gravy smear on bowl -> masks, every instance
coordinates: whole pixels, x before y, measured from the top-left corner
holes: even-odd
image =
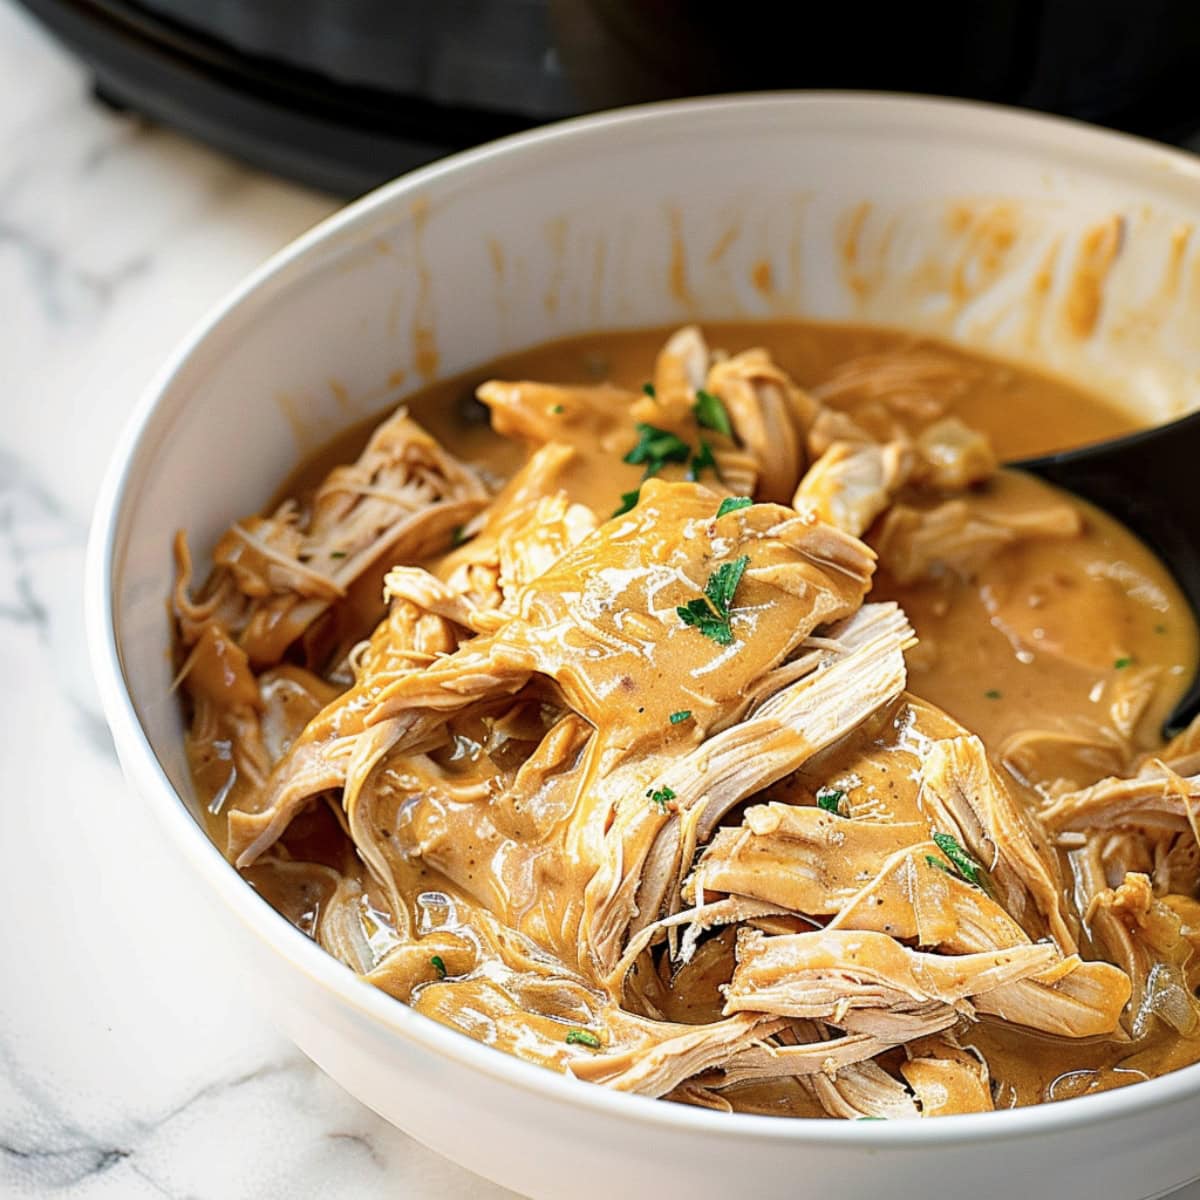
[[[1134,537],[1096,509],[997,463],[1128,432],[1134,422],[1099,398],[1028,370],[887,330],[787,321],[599,334],[543,346],[413,395],[400,412],[347,433],[289,480],[265,515],[237,520],[216,546],[208,580],[194,581],[184,537],[174,607],[191,768],[213,837],[266,901],[360,975],[418,1011],[512,1054],[607,1086],[717,1108],[802,1116],[909,1117],[1033,1104],[1129,1084],[1200,1060],[1200,826],[1200,728],[1164,743],[1158,729],[1197,665],[1197,628],[1168,572]]]

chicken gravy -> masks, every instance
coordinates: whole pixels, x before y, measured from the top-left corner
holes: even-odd
[[[1057,379],[887,330],[780,321],[705,325],[709,347],[769,350],[772,368],[714,356],[705,383],[720,411],[698,420],[659,330],[590,335],[537,348],[407,398],[410,416],[485,482],[447,480],[436,450],[410,450],[402,482],[446,507],[446,519],[417,539],[398,578],[395,554],[357,559],[355,542],[315,550],[330,471],[359,457],[377,421],[345,433],[283,485],[300,513],[222,540],[216,573],[194,599],[178,591],[180,661],[192,719],[187,748],[212,835],[272,906],[381,988],[465,1033],[557,1070],[687,1102],[783,1115],[891,1116],[1031,1104],[1121,1086],[1200,1059],[1198,852],[1188,824],[1200,735],[1164,747],[1158,728],[1197,666],[1197,627],[1172,578],[1139,541],[1101,512],[1030,477],[994,467],[978,431],[1002,461],[1113,436],[1134,427],[1128,414]],[[844,653],[871,604],[898,601],[917,638],[899,633],[908,679],[826,745],[801,720],[741,753],[798,764],[729,799],[708,830],[672,763],[710,764],[768,676],[791,697],[803,655]],[[993,943],[926,931],[927,916],[883,878],[909,847],[904,869],[971,921],[1031,958],[1027,975],[985,991],[935,992],[953,1025],[937,1022],[934,999],[892,1005],[892,1022],[927,1021],[918,1037],[801,1004],[846,964],[848,930],[922,980],[951,952],[981,961]],[[677,954],[682,925],[636,949],[648,921],[712,897],[743,906],[738,922],[684,935],[691,957]],[[696,1051],[696,1069],[660,1085],[647,1056],[676,1053],[663,1025],[721,1030],[731,1057]],[[459,591],[487,573],[489,588],[530,584],[520,639],[479,599],[468,620]],[[837,1073],[800,1064],[805,1042],[871,1036],[877,1052]],[[481,647],[478,671],[510,672],[469,706],[458,702],[475,677],[434,684],[467,647]],[[756,1065],[747,1040],[773,1039],[798,1061],[794,1075]],[[679,579],[711,583],[724,568],[732,602],[697,595],[690,619]],[[837,835],[871,866],[839,883],[829,862]],[[798,385],[787,426],[773,425],[765,398],[786,394],[775,368]],[[500,526],[525,503],[522,487],[543,504],[526,535]],[[656,892],[655,865],[678,854],[679,892]],[[394,740],[426,710],[441,714],[398,756]],[[549,490],[525,466],[563,446]],[[877,915],[856,919],[852,893],[873,881]],[[960,774],[943,802],[932,747]],[[754,495],[755,504],[710,516],[725,493]],[[826,546],[811,513],[848,531]],[[877,570],[855,550],[857,533],[880,555]],[[762,859],[755,870],[740,862],[750,837]],[[686,545],[704,532],[713,545],[699,559]],[[822,897],[795,882],[816,869]],[[603,847],[623,837],[616,866]]]

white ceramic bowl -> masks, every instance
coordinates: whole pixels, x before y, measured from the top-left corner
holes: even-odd
[[[183,526],[203,553],[232,518],[261,506],[291,466],[329,435],[426,379],[459,371],[499,354],[575,331],[691,319],[785,314],[878,321],[951,336],[1102,387],[1153,420],[1195,407],[1200,387],[1200,263],[1190,229],[1200,210],[1200,166],[1184,154],[1075,124],[974,105],[887,97],[807,94],[660,105],[568,122],[455,157],[393,182],[324,223],[265,265],[179,348],[142,401],[122,440],[99,501],[91,545],[87,597],[94,665],[123,767],[163,845],[195,882],[196,908],[219,908],[244,959],[243,985],[257,990],[280,1025],[328,1074],[390,1121],[473,1170],[534,1197],[610,1198],[615,1188],[664,1197],[925,1197],[941,1191],[1010,1199],[1015,1189],[1061,1200],[1152,1197],[1200,1176],[1200,1066],[1116,1092],[1031,1109],[908,1123],[841,1123],[730,1116],[612,1093],[526,1065],[437,1025],[361,982],[265,905],[224,861],[194,820],[169,667],[166,598],[172,580],[171,535]]]

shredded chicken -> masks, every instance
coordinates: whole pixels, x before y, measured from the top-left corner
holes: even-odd
[[[893,442],[882,446],[871,443],[836,442],[829,446],[805,474],[795,492],[793,503],[799,511],[811,511],[822,520],[855,536],[862,536],[878,515],[886,509],[911,472],[912,454],[905,442]]]
[[[935,1006],[931,1021],[945,1027],[972,1010],[963,1002],[1001,986],[1039,975],[1059,960],[1054,946],[1029,944],[981,953],[938,955],[909,950],[887,934],[845,930],[768,937],[751,930],[738,937],[737,966],[727,991],[726,1012],[755,1011],[827,1021],[852,1031],[873,1032],[861,1019],[865,1012],[867,1025],[874,1026],[874,1010],[882,1009],[902,1030],[906,1012],[915,1010],[922,1037],[931,1018],[927,1006]]]
[[[957,497],[925,510],[899,504],[892,507],[884,518],[877,545],[881,561],[900,583],[950,572],[968,578],[1002,550],[1022,539],[1067,538],[1079,533],[1082,521],[1077,509],[1062,501],[1030,513],[999,513],[981,510],[979,502],[969,497]]]
[[[738,441],[755,460],[757,467],[757,493],[761,498],[785,503],[793,494],[805,467],[804,447],[808,429],[817,412],[817,403],[799,388],[772,360],[765,350],[750,350],[712,365],[707,378],[707,389],[724,403]]]
[[[950,1034],[940,1034],[910,1042],[905,1048],[907,1057],[899,1069],[905,1081],[912,1089],[923,1116],[991,1111],[994,1107],[987,1064],[982,1058],[963,1049]]]
[[[1121,637],[1128,576],[1079,582],[1062,571],[1023,593],[1007,577],[1031,545],[1071,545],[1086,534],[1080,507],[1044,491],[1015,504],[988,440],[953,411],[988,372],[921,345],[850,358],[804,388],[763,348],[728,355],[690,325],[666,340],[644,385],[490,380],[477,389],[495,435],[524,447],[524,463],[503,479],[452,457],[402,409],[379,426],[359,458],[261,515],[235,521],[216,545],[209,579],[193,592],[191,553],[180,534],[175,595],[178,684],[188,706],[187,748],[197,790],[231,859],[261,894],[337,959],[392,997],[467,1035],[593,1085],[713,1108],[894,1120],[989,1110],[1009,1096],[1017,1055],[1148,1065],[1170,1037],[1200,1037],[1200,825],[1200,723],[1164,748],[1144,732],[1167,675],[1112,642],[1070,636],[1049,609],[1082,596]],[[1011,722],[994,741],[907,690],[946,647],[917,637],[904,607],[880,596],[876,555],[887,581],[941,614],[955,588],[975,588],[979,637],[1006,638],[1019,658],[1035,643],[1098,715],[1049,728]]]
[[[916,439],[915,448],[918,462],[913,472],[919,481],[945,491],[961,490],[985,481],[995,472],[997,464],[990,442],[979,431],[971,429],[956,417],[947,417],[927,427]]]
[[[1065,793],[1040,813],[1041,820],[1049,830],[1080,830],[1126,826],[1168,830],[1196,830],[1200,806],[1200,773],[1189,777],[1181,776],[1165,763],[1156,760],[1146,765],[1133,777],[1104,779],[1086,788]]]
[[[180,583],[175,598],[183,644],[192,644],[214,624],[236,639],[255,668],[274,665],[309,626],[385,553],[398,560],[418,558],[448,546],[453,530],[482,510],[489,500],[487,489],[471,470],[448,454],[401,409],[376,430],[357,462],[332,470],[304,507],[286,500],[272,515],[235,523],[213,550],[215,570],[196,601],[186,591],[191,564],[181,543]]]
[[[1200,1006],[1185,974],[1194,952],[1192,942],[1185,936],[1178,911],[1154,897],[1149,878],[1143,874],[1128,873],[1116,888],[1100,887],[1093,845],[1077,854],[1092,861],[1081,864],[1080,877],[1090,896],[1085,918],[1112,958],[1122,966],[1132,982],[1129,1024],[1132,1037],[1142,1038],[1152,1020],[1161,1019],[1183,1036],[1195,1033],[1200,1022]]]
[[[857,401],[881,401],[893,412],[926,421],[945,416],[952,402],[970,387],[973,370],[931,349],[915,347],[905,353],[886,355],[860,355],[839,366],[812,392],[821,402],[840,406]]]
[[[1076,953],[1076,939],[1064,916],[1063,883],[1056,858],[1036,825],[1016,803],[1007,787],[990,765],[982,742],[975,736],[941,739],[932,745],[922,769],[921,802],[934,823],[944,831],[954,833],[982,865],[1001,894],[1004,908],[1027,927],[1034,908],[1063,955]]]

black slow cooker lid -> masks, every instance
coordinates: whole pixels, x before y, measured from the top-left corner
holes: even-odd
[[[835,87],[915,91],[1007,102],[1075,116],[1171,141],[1192,133],[1200,124],[1200,95],[1193,83],[1200,56],[1200,5],[1190,0],[980,0],[972,4],[911,6],[789,5],[715,0],[259,0],[20,0],[89,64],[102,97],[171,125],[268,169],[349,196],[445,153],[561,116],[657,98],[776,88]]]

